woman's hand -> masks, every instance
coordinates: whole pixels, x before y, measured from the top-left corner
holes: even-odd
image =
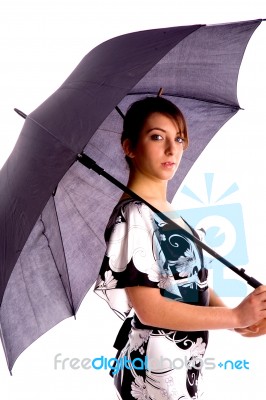
[[[262,285],[257,288],[244,299],[234,310],[237,316],[238,322],[239,320],[238,326],[235,330],[239,331],[244,329],[243,333],[257,334],[258,332],[257,328],[263,331],[266,327],[265,322],[261,322],[266,320],[266,285]]]
[[[240,334],[244,337],[257,337],[266,334],[266,318],[262,319],[262,320],[255,324],[245,328],[236,328],[233,330]]]

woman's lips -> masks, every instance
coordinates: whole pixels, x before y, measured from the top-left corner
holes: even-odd
[[[172,168],[176,165],[174,162],[166,162],[162,163],[162,165],[163,167],[171,169]]]

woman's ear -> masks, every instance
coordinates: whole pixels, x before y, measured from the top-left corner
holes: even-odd
[[[130,158],[134,158],[135,156],[135,155],[131,147],[131,143],[129,139],[128,138],[124,140],[122,144],[122,147],[126,156]]]

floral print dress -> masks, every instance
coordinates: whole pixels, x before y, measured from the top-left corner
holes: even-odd
[[[144,203],[131,199],[125,199],[120,201],[114,209],[105,232],[105,237],[107,249],[94,290],[102,298],[107,301],[111,308],[124,322],[119,332],[114,346],[118,351],[111,373],[114,379],[118,399],[129,400],[172,400],[203,399],[203,391],[201,387],[202,375],[202,363],[208,340],[208,331],[184,332],[143,325],[137,317],[127,296],[125,288],[139,285],[159,289],[162,296],[172,300],[197,305],[208,305],[207,271],[204,267],[202,251],[196,245],[184,232],[163,221],[159,215],[153,213]],[[192,230],[193,234],[197,236],[196,232]]]

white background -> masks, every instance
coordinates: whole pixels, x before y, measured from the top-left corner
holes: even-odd
[[[266,18],[266,6],[264,1],[212,0],[185,0],[143,1],[101,0],[96,1],[74,0],[1,0],[0,12],[0,167],[4,164],[14,145],[24,122],[12,109],[16,107],[27,113],[32,111],[58,88],[85,55],[94,47],[103,41],[120,34],[145,29],[202,23],[216,23]],[[185,183],[207,203],[204,182],[204,173],[214,173],[213,199],[218,197],[235,181],[240,189],[236,193],[225,199],[224,203],[240,203],[243,210],[249,262],[245,267],[250,274],[265,283],[266,277],[265,252],[266,199],[265,180],[266,159],[265,116],[266,62],[265,57],[266,21],[257,30],[250,41],[240,72],[238,94],[240,104],[245,110],[238,113],[216,136],[188,175]],[[76,321],[72,318],[64,321],[39,339],[20,356],[13,369],[13,377],[9,375],[3,351],[0,348],[0,398],[11,400],[71,399],[76,398],[114,400],[112,381],[107,371],[62,369],[54,369],[54,356],[61,352],[61,358],[93,358],[102,355],[109,358],[116,355],[111,347],[121,322],[95,294],[89,292],[78,312]],[[249,361],[250,370],[228,370],[218,369],[205,371],[206,388],[210,399],[220,400],[225,398],[246,400],[264,398],[266,338],[246,339],[228,331],[212,331],[207,356],[216,358],[217,363],[228,359]],[[176,204],[178,208],[198,207],[197,203],[179,192],[176,198]],[[230,306],[236,305],[242,299],[233,296],[223,299]],[[230,271],[224,270],[224,278],[235,278]]]

